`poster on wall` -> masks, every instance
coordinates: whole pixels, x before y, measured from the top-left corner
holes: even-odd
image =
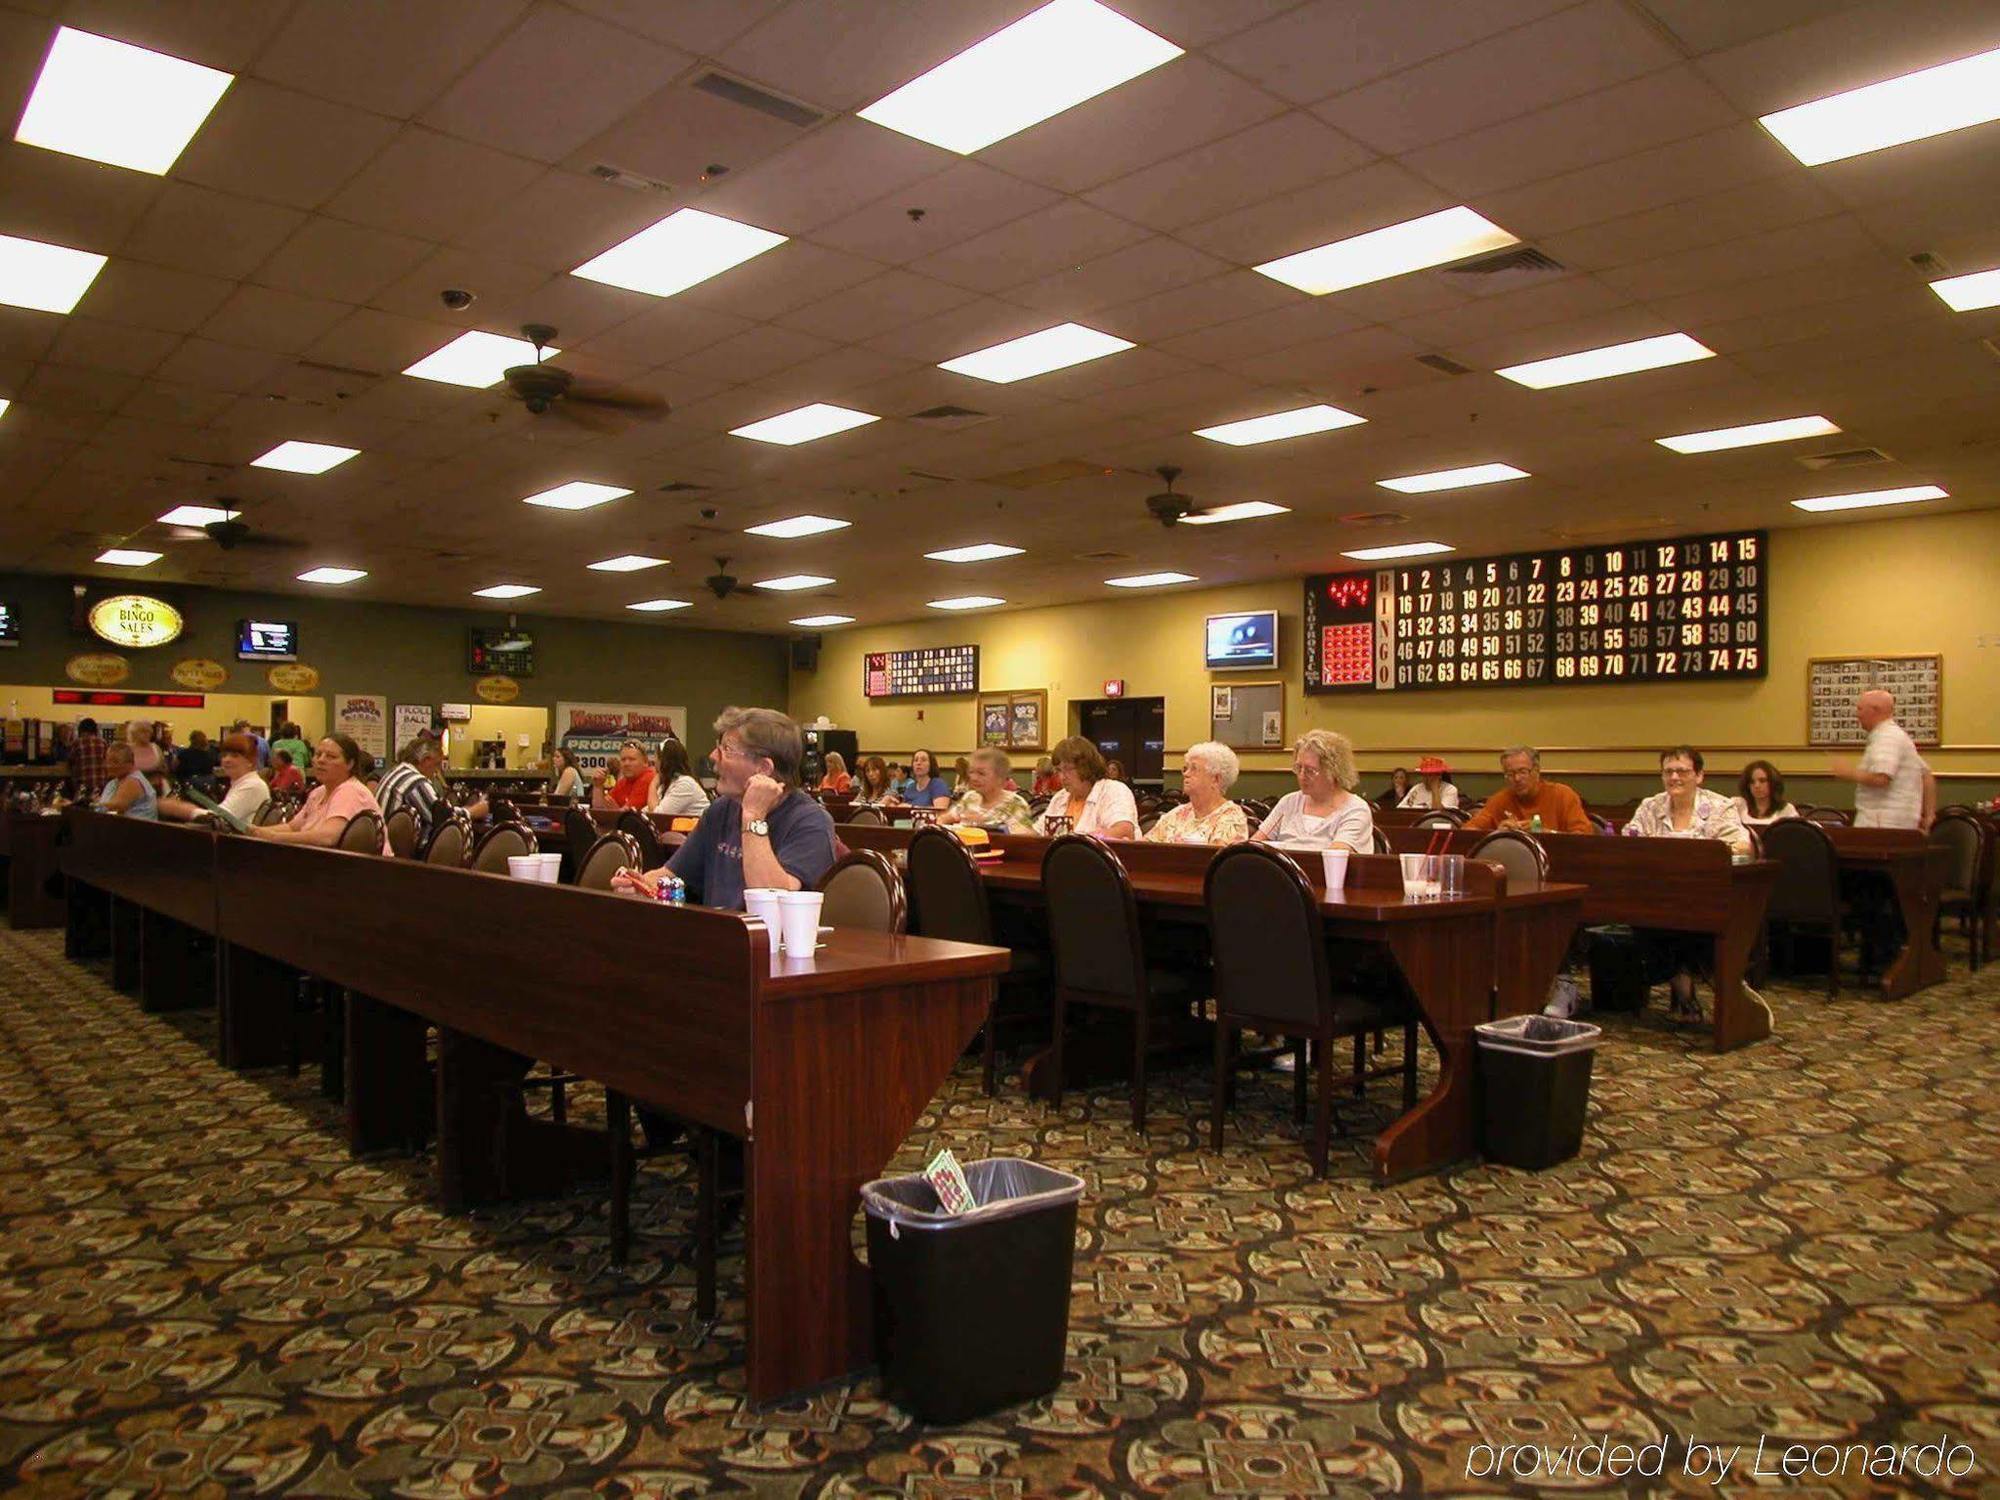
[[[431,704],[399,704],[394,707],[392,747],[396,751],[433,727],[433,718]]]
[[[686,710],[684,706],[574,702],[558,702],[553,730],[556,742],[568,748],[586,773],[615,762],[622,743],[631,738],[651,748],[670,734],[686,742]]]
[[[388,702],[384,695],[337,693],[333,697],[335,731],[350,736],[363,751],[379,759],[388,756]]]

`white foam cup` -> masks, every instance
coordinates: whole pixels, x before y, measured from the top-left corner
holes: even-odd
[[[784,949],[787,956],[809,957],[817,947],[819,919],[823,903],[823,893],[816,891],[779,891],[777,897]]]
[[[536,857],[539,863],[539,878],[545,883],[558,883],[562,857],[560,853],[539,853]]]
[[[1322,851],[1326,890],[1330,892],[1341,891],[1344,887],[1350,851],[1330,848]]]
[[[781,892],[774,888],[749,888],[744,892],[744,904],[746,912],[762,921],[769,931],[769,942],[774,953],[781,949],[781,934],[778,898]]]
[[[514,879],[534,881],[540,879],[538,857],[533,855],[509,856],[507,860],[509,877]]]

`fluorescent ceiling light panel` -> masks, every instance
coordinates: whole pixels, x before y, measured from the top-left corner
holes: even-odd
[[[572,270],[571,275],[660,297],[674,295],[786,242],[788,237],[698,210],[684,207]]]
[[[111,548],[98,555],[96,562],[111,565],[129,567],[139,567],[148,565],[159,560],[163,554],[159,552],[133,549]]]
[[[927,607],[944,610],[967,610],[998,606],[1007,602],[1003,599],[995,596],[977,595],[968,595],[929,601]]]
[[[510,584],[502,584],[475,591],[475,596],[498,599],[510,599],[528,596],[540,592],[540,587]]]
[[[107,256],[0,234],[0,303],[67,315],[81,299],[107,261]]]
[[[0,415],[3,415],[11,403],[6,398],[0,398]]]
[[[1654,440],[1660,445],[1682,454],[1696,454],[1799,439],[1836,433],[1840,431],[1837,425],[1819,414],[1684,434]]]
[[[981,543],[924,554],[928,559],[960,564],[993,560],[1022,554],[1024,549],[1003,544]]]
[[[2000,48],[1760,117],[1760,123],[1803,164],[1818,165],[1957,130],[2000,118]]]
[[[1377,481],[1379,486],[1409,494],[1427,493],[1515,480],[1530,477],[1527,472],[1503,463],[1490,463]]]
[[[644,612],[666,612],[691,606],[691,601],[678,600],[669,598],[656,598],[635,603],[625,606],[630,610]]]
[[[826,614],[803,617],[791,620],[789,623],[795,626],[811,628],[828,627],[853,623],[855,617],[836,614]]]
[[[1318,404],[1196,430],[1194,435],[1234,446],[1246,446],[1363,424],[1367,419],[1327,404]]]
[[[545,508],[572,511],[588,509],[631,494],[632,489],[584,481],[573,481],[524,498],[523,503]]]
[[[796,538],[810,536],[847,528],[852,522],[809,514],[805,514],[746,528],[746,534],[778,538]]]
[[[477,331],[466,332],[401,372],[409,376],[473,388],[486,388],[498,383],[507,368],[538,363],[537,347],[521,339]],[[557,347],[543,347],[539,356],[550,359],[562,353]]]
[[[615,572],[633,572],[648,569],[666,564],[670,560],[635,554],[627,554],[588,564],[589,569],[596,571]]]
[[[1958,312],[1976,310],[2000,305],[2000,268],[1942,279],[1929,283],[1932,290],[1949,306]]]
[[[962,155],[971,154],[1143,74],[1181,55],[1184,50],[1093,0],[1055,0],[858,111],[863,119]]]
[[[1210,508],[1202,513],[1183,516],[1180,524],[1193,525],[1209,525],[1286,513],[1290,508],[1268,502],[1250,501]]]
[[[829,585],[835,582],[835,578],[808,574],[796,574],[757,582],[753,586],[762,589],[777,591],[797,591]]]
[[[1448,553],[1456,550],[1448,545],[1436,542],[1418,542],[1412,543],[1344,551],[1342,555],[1351,559],[1363,561],[1378,561]]]
[[[327,566],[315,568],[297,575],[299,581],[317,584],[339,585],[349,583],[368,576],[365,570]]]
[[[321,474],[357,455],[360,450],[335,445],[298,441],[285,441],[252,462],[252,466],[304,474]]]
[[[1074,323],[1065,323],[944,362],[938,367],[1002,385],[1092,360],[1134,347],[1133,343]]]
[[[1460,206],[1289,255],[1254,267],[1258,272],[1312,295],[1325,294],[1456,261],[1519,243],[1519,238],[1466,207]]]
[[[192,505],[181,505],[157,517],[159,523],[197,527],[223,522],[236,518],[241,512],[220,508]]]
[[[22,143],[155,175],[165,175],[234,79],[232,74],[65,26],[56,35],[14,137]]]
[[[1186,583],[1196,581],[1195,575],[1169,571],[1124,576],[1105,580],[1108,585],[1123,588],[1146,588]]]
[[[1935,485],[1921,485],[1844,495],[1795,500],[1791,504],[1800,509],[1816,513],[1899,505],[1949,497],[1948,492]]]
[[[825,403],[814,403],[731,430],[732,435],[785,446],[795,445],[879,421],[878,416]]]
[[[1496,374],[1532,389],[1545,389],[1712,358],[1715,352],[1683,333],[1674,333],[1498,369]]]

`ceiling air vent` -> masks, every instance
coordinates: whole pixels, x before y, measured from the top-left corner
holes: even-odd
[[[1488,255],[1445,269],[1437,274],[1456,287],[1480,295],[1493,294],[1539,283],[1568,273],[1568,268],[1533,246],[1520,246]]]
[[[1891,456],[1873,446],[1797,456],[1797,462],[1813,471],[1842,470],[1893,462]]]
[[[1001,487],[1023,490],[1080,479],[1106,476],[1116,471],[1104,466],[1074,459],[1065,459],[985,477],[983,482]]]
[[[955,431],[995,420],[991,414],[952,404],[942,404],[911,414],[907,420],[921,423],[932,430]]]
[[[1115,550],[1105,550],[1074,555],[1080,560],[1096,563],[1118,562],[1129,561],[1133,555]]]
[[[691,85],[695,89],[753,110],[801,129],[814,125],[825,118],[824,113],[716,71],[708,71]]]
[[[706,491],[710,486],[682,481],[672,481],[658,486],[658,493],[690,493]]]
[[[1341,524],[1360,527],[1376,527],[1400,524],[1409,520],[1407,514],[1391,511],[1376,511],[1341,514],[1338,519]]]
[[[307,359],[296,360],[299,367],[325,373],[367,380],[383,379],[382,373],[354,367]]]
[[[1456,376],[1471,373],[1471,368],[1441,354],[1432,353],[1416,356],[1416,362],[1436,371],[1449,375]]]

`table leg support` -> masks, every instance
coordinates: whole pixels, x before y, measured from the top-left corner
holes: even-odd
[[[1493,916],[1478,914],[1393,931],[1388,945],[1440,1058],[1439,1080],[1428,1096],[1377,1135],[1373,1155],[1376,1179],[1384,1183],[1432,1172],[1475,1153],[1478,1145],[1472,1027],[1487,1020],[1491,1009],[1494,941]]]

